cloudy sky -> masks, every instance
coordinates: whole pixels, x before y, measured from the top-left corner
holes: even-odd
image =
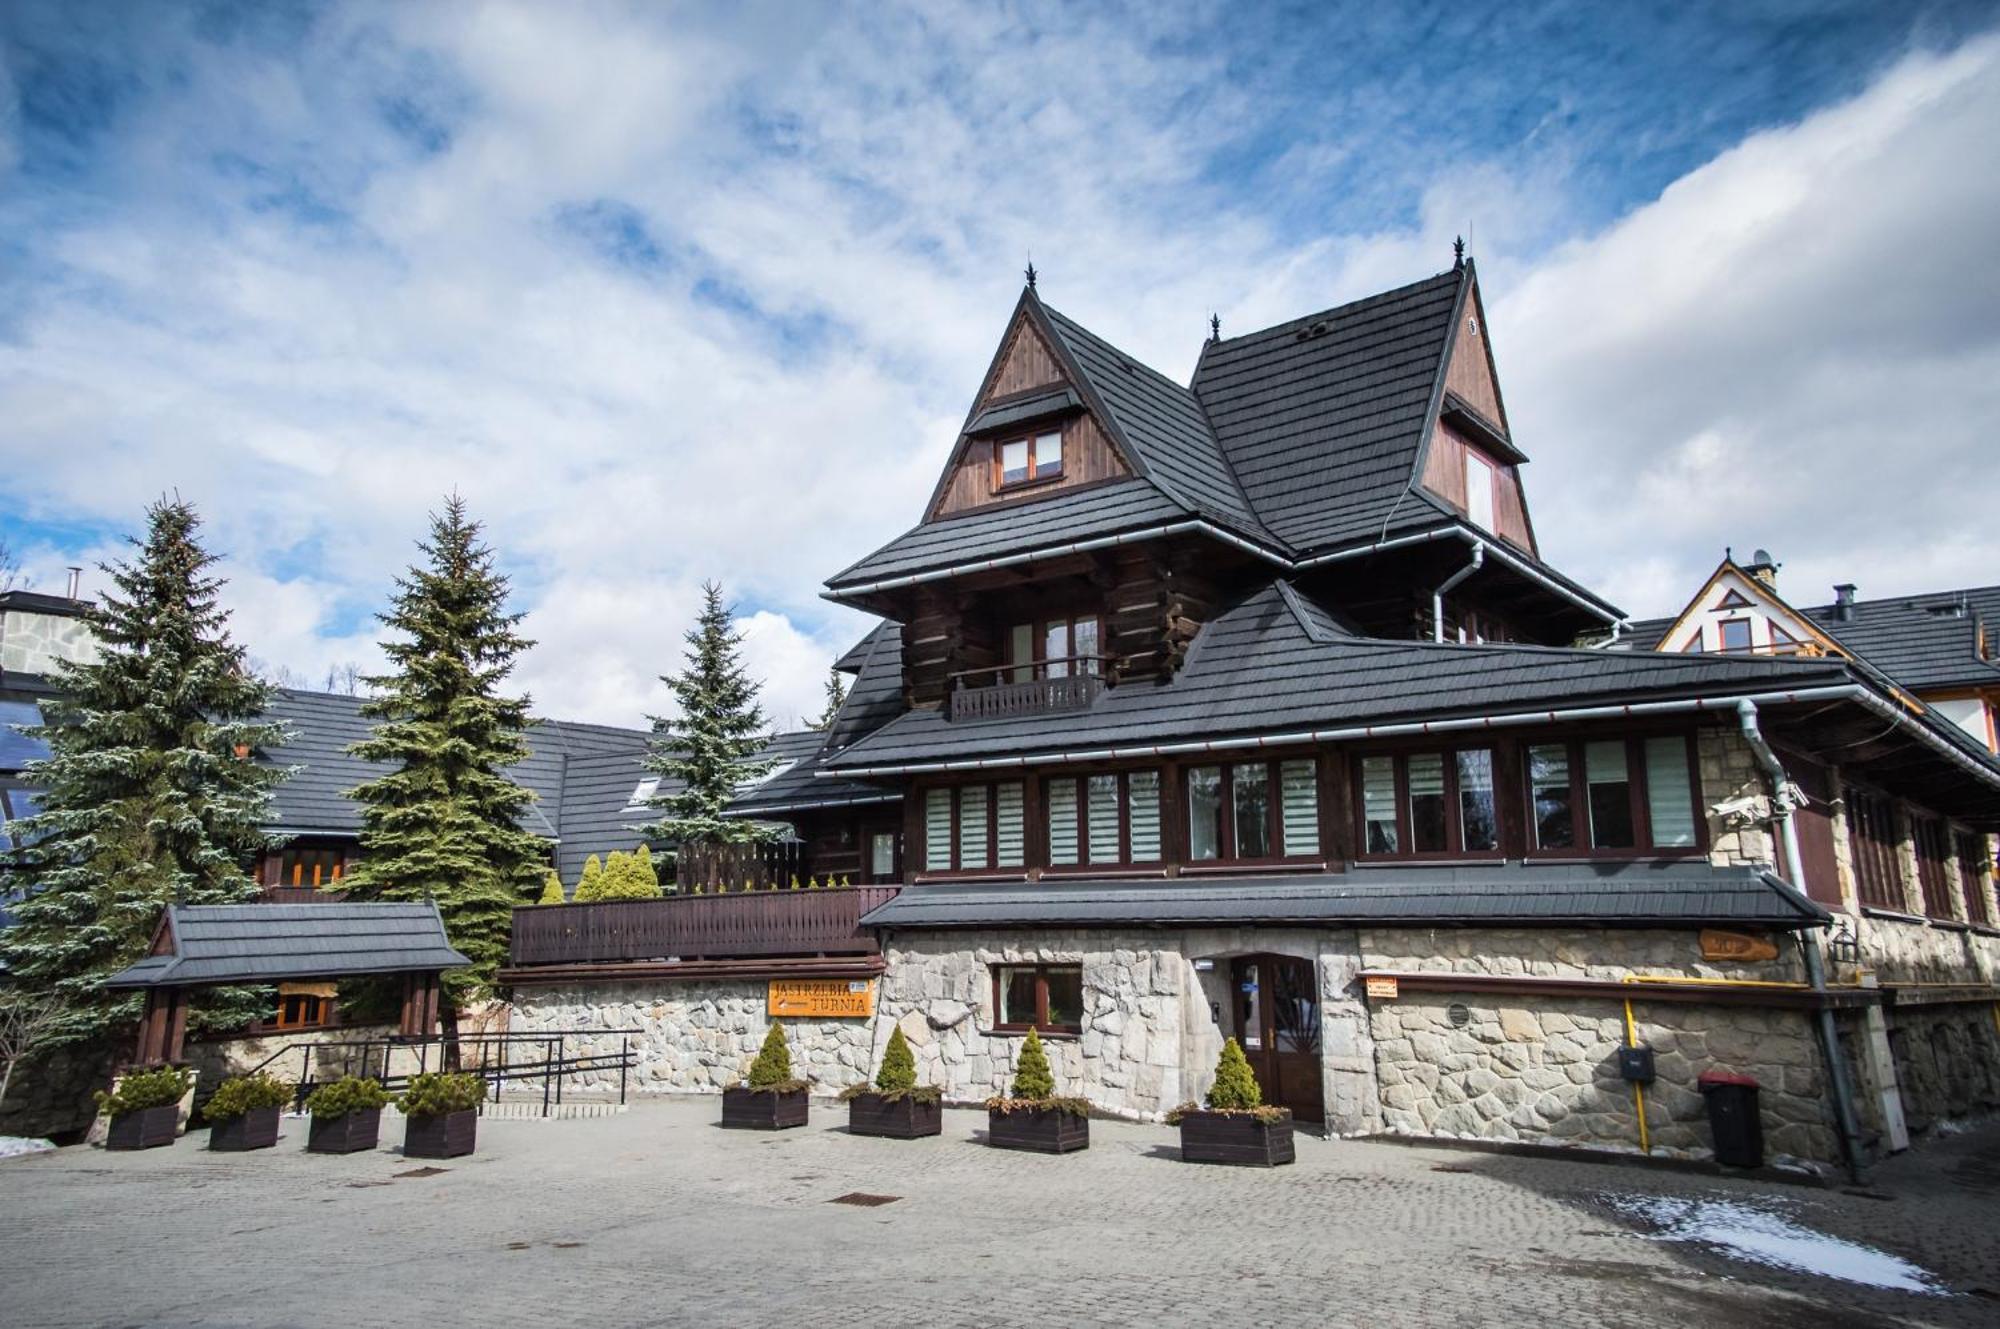
[[[262,660],[314,678],[341,661],[375,662],[373,615],[440,496],[456,488],[488,526],[539,644],[520,671],[542,714],[631,724],[659,707],[703,578],[726,583],[780,722],[817,711],[825,666],[866,624],[817,598],[821,579],[914,523],[1033,254],[1045,299],[1183,380],[1214,309],[1235,333],[1417,279],[1448,265],[1453,234],[1471,236],[1543,553],[1638,616],[1674,610],[1728,546],[1768,546],[1785,564],[1781,588],[1808,602],[1848,579],[1870,596],[1995,582],[2000,410],[2000,10],[1991,4],[1755,0],[1665,5],[971,5],[227,4],[7,0],[0,17],[0,524],[41,588],[114,551],[149,499],[171,489],[199,504],[229,573],[238,634]]]

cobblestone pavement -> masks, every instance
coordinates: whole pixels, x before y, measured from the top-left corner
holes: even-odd
[[[0,1325],[340,1325],[571,1325],[773,1324],[894,1326],[1271,1324],[1396,1326],[1529,1324],[1763,1326],[2000,1324],[2000,1124],[1946,1140],[1880,1168],[1863,1194],[1662,1172],[1635,1166],[1522,1158],[1370,1142],[1301,1140],[1297,1166],[1270,1172],[1182,1165],[1170,1129],[1096,1121],[1090,1150],[1058,1159],[981,1148],[983,1113],[948,1111],[943,1138],[904,1143],[847,1136],[843,1109],[815,1104],[812,1126],[774,1135],[719,1130],[715,1098],[646,1103],[623,1115],[578,1121],[482,1121],[479,1152],[423,1177],[392,1147],[343,1159],[303,1153],[304,1122],[288,1119],[279,1148],[249,1155],[206,1153],[198,1136],[140,1155],[76,1148],[0,1163]],[[1920,1265],[1956,1291],[1930,1297],[1746,1265],[1691,1244],[1658,1240],[1619,1206],[1633,1196],[1728,1197],[1764,1206],[1830,1235],[1868,1242]],[[830,1203],[854,1191],[900,1197],[876,1208]]]

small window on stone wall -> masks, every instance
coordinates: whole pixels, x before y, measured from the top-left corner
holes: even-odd
[[[995,1024],[997,1030],[1026,1032],[1030,1027],[1044,1033],[1080,1033],[1082,1014],[1081,965],[1001,965],[993,969]]]

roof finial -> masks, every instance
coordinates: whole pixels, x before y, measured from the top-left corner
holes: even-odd
[[[1033,290],[1037,284],[1037,271],[1030,256],[1025,271],[1026,285]]]
[[[1466,243],[1462,235],[1455,239],[1453,247],[1454,255],[1454,270],[1462,270],[1465,265],[1465,257]]]
[[[1220,321],[1218,313],[1212,313],[1210,318],[1211,336],[1210,341],[1220,341]]]

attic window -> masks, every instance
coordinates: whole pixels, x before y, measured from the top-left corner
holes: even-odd
[[[1482,457],[1468,450],[1465,454],[1466,506],[1468,519],[1483,530],[1494,530],[1494,468]]]
[[[1061,431],[1050,431],[1023,438],[1008,440],[998,444],[995,489],[1060,477],[1063,470],[1063,442]]]

